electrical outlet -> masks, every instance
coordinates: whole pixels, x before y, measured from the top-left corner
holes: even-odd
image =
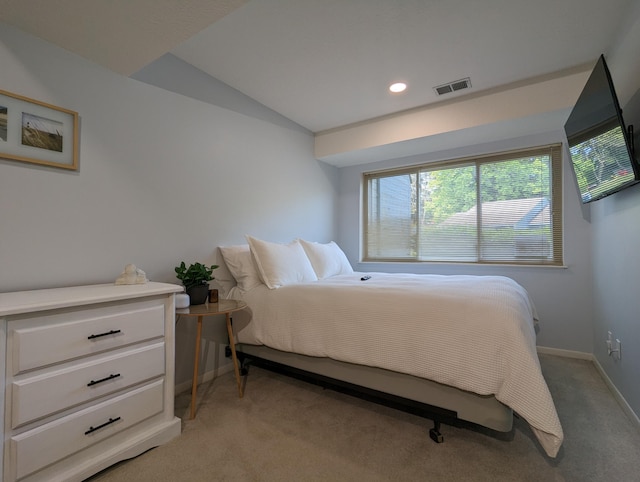
[[[621,343],[620,339],[616,339],[616,347],[614,351],[615,353],[616,351],[616,358],[619,360],[621,360],[622,354]]]

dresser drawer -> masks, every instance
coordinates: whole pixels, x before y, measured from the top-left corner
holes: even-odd
[[[50,371],[44,374],[13,381],[11,385],[12,400],[11,417],[12,429],[29,422],[71,407],[115,392],[164,374],[165,359],[165,350],[164,341],[152,345],[133,349],[119,353],[100,357],[62,369]]]
[[[48,465],[105,439],[163,410],[163,381],[159,380],[114,398],[24,433],[10,437],[10,452],[11,464],[15,469],[15,478],[22,478]]]
[[[164,335],[164,303],[157,301],[130,303],[124,306],[110,306],[80,311],[46,315],[20,322],[10,322],[9,335],[9,342],[12,352],[13,368],[12,373],[16,375],[25,371],[96,353]]]

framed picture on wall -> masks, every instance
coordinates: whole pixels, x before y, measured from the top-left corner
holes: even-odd
[[[5,91],[0,90],[0,158],[29,163],[43,165],[72,170],[78,170],[78,116],[76,112]]]

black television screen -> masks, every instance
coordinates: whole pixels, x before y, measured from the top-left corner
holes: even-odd
[[[568,142],[573,169],[583,204],[595,201],[639,182],[640,178],[640,170],[633,156],[632,139],[624,125],[622,114],[607,65],[604,56],[600,56],[583,90],[569,116],[564,126]]]

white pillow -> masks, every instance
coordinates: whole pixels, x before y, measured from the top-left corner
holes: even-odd
[[[318,279],[309,260],[306,255],[301,245],[297,240],[287,244],[275,243],[259,240],[250,236],[246,236],[257,267],[263,282],[272,290],[286,285],[316,281]]]
[[[213,273],[214,278],[210,283],[209,281],[210,288],[214,288],[219,290],[219,296],[222,298],[226,298],[230,290],[237,284],[235,279],[230,272],[225,262],[219,249],[214,263],[220,265]]]
[[[344,253],[338,245],[332,241],[326,244],[311,242],[300,239],[299,240],[307,255],[318,278],[322,279],[341,274],[348,274],[353,273],[353,269]]]
[[[248,291],[262,284],[259,274],[253,260],[248,244],[238,245],[222,247],[219,248],[225,263],[229,271],[236,281],[238,286],[241,290]]]

